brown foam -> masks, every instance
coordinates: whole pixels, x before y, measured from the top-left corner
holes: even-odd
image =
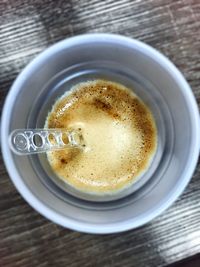
[[[117,83],[101,80],[96,80],[81,83],[72,88],[71,92],[66,94],[56,101],[46,120],[45,127],[54,128],[81,129],[86,146],[84,151],[75,148],[57,151],[47,153],[48,160],[53,170],[60,178],[79,190],[99,194],[108,193],[113,193],[126,187],[133,183],[149,166],[156,149],[157,143],[157,134],[154,119],[149,109],[132,91]]]

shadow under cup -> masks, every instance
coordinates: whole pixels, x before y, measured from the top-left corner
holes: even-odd
[[[166,208],[176,199],[186,186],[194,170],[198,156],[199,148],[199,130],[198,111],[196,103],[189,87],[180,73],[168,60],[156,51],[143,43],[127,38],[115,35],[97,34],[91,34],[68,39],[57,44],[48,49],[27,66],[25,70],[19,75],[10,92],[5,105],[2,118],[2,147],[4,159],[9,173],[13,181],[20,192],[31,205],[49,219],[66,227],[80,231],[96,233],[108,233],[121,231],[136,227],[143,224],[153,218]],[[77,191],[57,178],[48,163],[45,154],[19,157],[13,154],[8,147],[8,134],[13,130],[19,128],[43,128],[45,120],[55,101],[74,85],[80,82],[99,78],[118,82],[133,90],[150,108],[155,118],[158,134],[158,145],[156,153],[148,170],[130,187],[114,195],[97,196]]]

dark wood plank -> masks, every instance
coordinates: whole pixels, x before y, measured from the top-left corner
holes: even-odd
[[[175,263],[169,265],[168,267],[199,267],[200,265],[200,254],[198,254],[196,255],[188,258]]]
[[[200,2],[196,0],[150,0],[146,1],[112,0],[101,1],[97,0],[60,0],[56,1],[44,0],[0,0],[0,104],[1,110],[6,95],[10,86],[17,75],[29,61],[51,44],[70,36],[88,32],[110,32],[123,34],[143,41],[153,46],[168,56],[183,72],[191,86],[198,102],[200,105]],[[75,232],[60,227],[48,221],[33,210],[20,196],[12,184],[5,169],[2,158],[0,160],[0,267],[14,267],[79,266],[146,266],[165,266],[169,264],[196,254],[200,252],[200,163],[198,166],[191,182],[182,196],[170,209],[146,226],[122,234],[97,236]]]

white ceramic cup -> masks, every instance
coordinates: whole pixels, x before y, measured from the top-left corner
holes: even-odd
[[[82,232],[95,233],[113,233],[135,228],[148,222],[157,216],[171,205],[183,191],[191,178],[195,168],[199,154],[200,142],[200,133],[198,108],[195,99],[189,86],[182,75],[177,69],[167,58],[151,47],[139,41],[118,35],[108,34],[87,34],[66,39],[50,47],[34,59],[21,73],[17,78],[8,94],[2,113],[1,136],[1,144],[4,161],[11,179],[20,193],[33,208],[50,220],[65,227]],[[150,106],[155,117],[158,129],[159,145],[159,156],[156,163],[142,183],[138,184],[129,195],[113,201],[103,201],[87,200],[84,195],[76,196],[76,192],[63,190],[59,182],[55,181],[44,155],[40,157],[36,156],[25,156],[21,157],[13,154],[8,145],[8,136],[11,131],[18,128],[29,128],[42,127],[46,116],[55,99],[77,82],[95,78],[104,78],[113,80],[134,88],[136,93]]]

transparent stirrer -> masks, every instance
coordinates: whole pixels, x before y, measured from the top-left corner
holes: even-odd
[[[85,145],[81,132],[78,130],[74,131],[70,131],[66,129],[17,129],[12,131],[9,137],[9,145],[11,149],[15,154],[22,155],[27,155],[46,152],[56,150],[64,149],[72,147],[83,149]]]

